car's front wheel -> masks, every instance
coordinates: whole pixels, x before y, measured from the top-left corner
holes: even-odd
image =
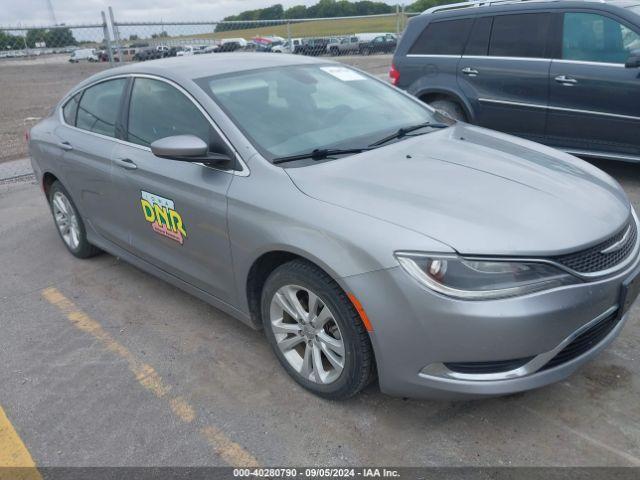
[[[355,395],[373,379],[375,370],[372,349],[368,334],[355,308],[345,293],[333,279],[315,265],[302,260],[296,260],[278,267],[269,277],[263,289],[261,311],[266,335],[279,361],[294,380],[305,388],[322,397],[332,399],[343,399]]]
[[[88,242],[85,227],[81,217],[70,196],[60,182],[56,181],[51,186],[49,190],[49,201],[53,217],[60,236],[70,253],[79,258],[88,258],[100,253],[99,249]]]

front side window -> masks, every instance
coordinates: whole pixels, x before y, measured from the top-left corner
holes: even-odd
[[[80,100],[78,107],[76,126],[79,128],[115,138],[116,123],[123,91],[126,83],[126,79],[122,78],[102,82],[86,89]]]
[[[298,154],[316,149],[331,148],[356,148],[368,145],[402,127],[430,121],[438,122],[431,110],[387,85],[345,66],[331,65],[297,65],[281,68],[262,69],[200,79],[196,81],[226,112],[262,154],[268,159]]]
[[[562,49],[562,58],[567,60],[588,61],[607,63],[624,63],[634,50],[640,50],[640,36],[630,29],[611,18],[596,14],[575,12],[577,13],[564,13]]]
[[[64,120],[67,125],[76,126],[76,116],[77,114],[79,101],[81,96],[81,92],[75,95],[65,104],[63,108],[63,112]]]
[[[129,110],[128,131],[128,141],[144,146],[148,146],[156,140],[175,135],[191,134],[199,137],[209,145],[211,125],[192,101],[174,87],[162,81],[145,78],[136,78],[132,90]]]
[[[429,24],[426,29],[422,32],[410,49],[409,54],[446,55],[462,55],[473,21],[471,18],[465,19],[434,22]]]
[[[548,13],[531,13],[526,14],[501,15],[494,18],[489,49],[489,56],[535,58],[547,58],[546,50],[550,27],[551,17]]]

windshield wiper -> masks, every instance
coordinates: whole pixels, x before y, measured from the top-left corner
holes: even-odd
[[[341,149],[315,149],[310,152],[295,155],[280,157],[272,160],[273,165],[297,160],[305,159],[322,160],[334,155],[349,154],[355,154],[372,149],[365,147],[363,148]]]
[[[433,128],[446,128],[451,126],[443,123],[424,122],[419,124],[414,125],[400,128],[396,132],[377,141],[368,146],[373,147],[379,146],[392,140],[402,138],[406,136],[410,133],[417,130],[428,127]]]

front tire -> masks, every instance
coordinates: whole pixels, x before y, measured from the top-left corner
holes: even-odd
[[[99,254],[100,250],[87,241],[86,230],[83,221],[69,194],[59,181],[55,181],[51,186],[49,192],[49,203],[57,230],[63,242],[71,254],[78,258],[88,258]]]
[[[373,353],[368,333],[351,301],[337,283],[317,266],[303,260],[295,260],[279,267],[268,277],[262,293],[261,312],[266,336],[282,366],[296,382],[308,390],[324,398],[337,400],[349,398],[359,392],[373,379],[375,372]]]

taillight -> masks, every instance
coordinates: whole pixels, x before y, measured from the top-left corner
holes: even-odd
[[[400,78],[400,73],[395,67],[392,63],[389,73],[390,80],[392,85],[398,85]]]

